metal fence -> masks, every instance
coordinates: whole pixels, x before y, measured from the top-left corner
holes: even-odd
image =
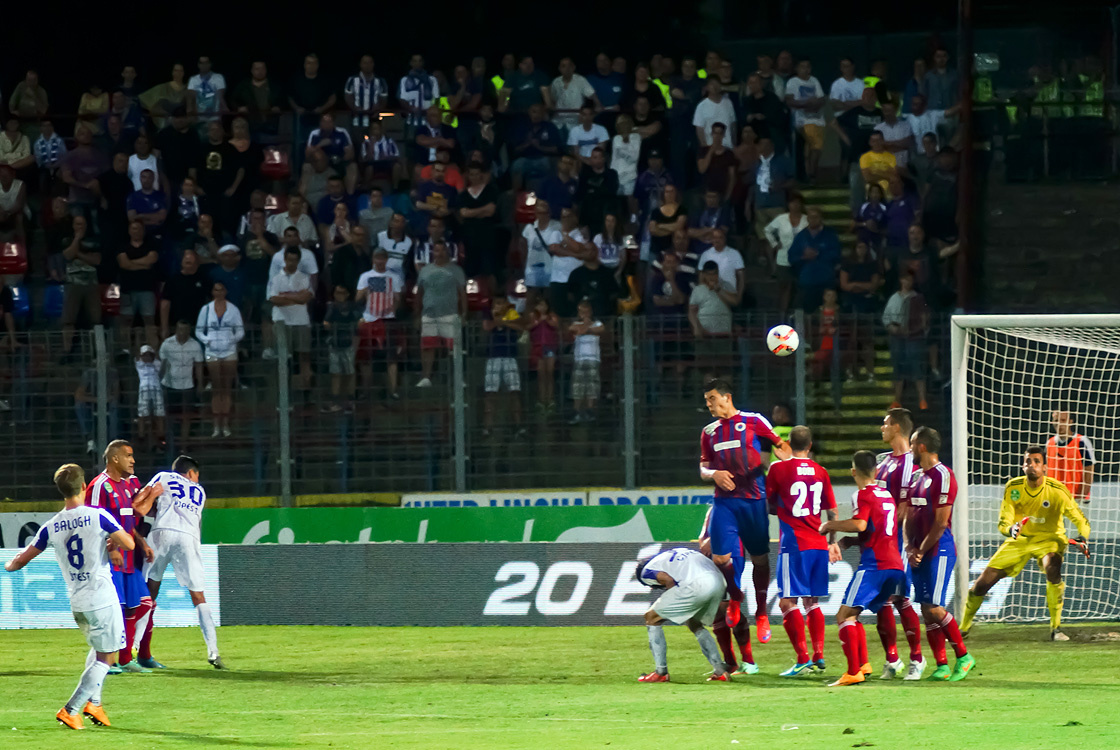
[[[458,491],[536,487],[685,485],[696,483],[698,431],[711,419],[703,403],[702,385],[709,376],[723,376],[733,381],[737,406],[771,415],[776,404],[790,404],[792,420],[815,427],[819,460],[840,473],[854,447],[876,447],[878,423],[892,400],[888,339],[876,315],[841,314],[837,320],[798,313],[792,320],[804,343],[795,355],[779,359],[765,348],[765,333],[781,320],[775,312],[737,313],[730,336],[695,338],[686,317],[646,315],[604,318],[596,367],[577,362],[569,321],[560,321],[555,357],[528,331],[520,333],[514,356],[496,365],[482,320],[468,319],[454,345],[432,349],[430,387],[421,387],[425,356],[418,321],[394,321],[373,336],[355,332],[353,348],[339,350],[330,332],[314,324],[309,352],[292,352],[282,326],[247,331],[232,380],[228,436],[217,424],[213,406],[220,377],[211,362],[200,363],[192,390],[178,392],[162,389],[160,408],[140,389],[135,354],[124,349],[114,328],[79,332],[66,355],[61,331],[22,333],[18,349],[0,353],[0,429],[10,448],[0,458],[0,496],[20,500],[52,498],[51,473],[61,462],[76,461],[99,471],[104,445],[118,437],[132,441],[142,477],[166,466],[179,452],[190,451],[206,468],[206,483],[213,496],[269,497],[286,506],[295,496],[356,492]],[[944,400],[930,374],[928,421],[936,424]],[[916,393],[909,382],[903,402],[917,407]],[[936,342],[942,322],[937,318],[928,342]]]

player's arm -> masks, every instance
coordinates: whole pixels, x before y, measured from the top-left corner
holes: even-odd
[[[772,515],[777,515],[780,497],[777,477],[779,472],[776,466],[766,475],[766,496],[768,513]]]
[[[830,520],[821,523],[820,530],[821,534],[829,533],[833,537],[836,532],[847,533],[861,533],[867,528],[867,521],[861,518],[855,517],[849,519],[839,520],[835,518],[836,514],[835,510],[830,510]]]
[[[734,490],[734,478],[730,471],[720,470],[710,468],[707,461],[700,462],[700,477],[706,482],[714,482],[721,489],[728,491]]]
[[[133,500],[132,507],[137,514],[142,517],[148,515],[149,512],[156,499],[163,494],[163,485],[157,482],[144,487]]]
[[[952,508],[951,504],[937,507],[930,531],[914,552],[914,563],[919,563],[927,552],[935,548],[949,524]]]
[[[1086,539],[1089,537],[1091,529],[1090,525],[1077,503],[1072,498],[1072,496],[1067,495],[1066,500],[1063,506],[1063,515],[1075,524],[1079,538]]]
[[[1092,442],[1086,437],[1081,437],[1083,457],[1082,464],[1082,481],[1078,489],[1078,495],[1077,500],[1082,501],[1089,497],[1091,488],[1094,478],[1095,454]]]
[[[130,551],[135,548],[135,542],[132,535],[122,529],[119,529],[111,534],[109,538],[118,548]]]
[[[42,526],[33,541],[4,566],[6,571],[13,572],[20,570],[41,553],[46,548],[48,541],[47,530],[47,526]]]
[[[1000,509],[998,525],[998,530],[1001,535],[1013,538],[1017,538],[1020,530],[1017,526],[1020,519],[1016,518],[1015,508],[1010,496],[1010,483],[1004,487],[1005,489]]]
[[[676,585],[676,581],[668,574],[663,571],[657,571],[656,577],[658,584],[666,589],[671,588]]]

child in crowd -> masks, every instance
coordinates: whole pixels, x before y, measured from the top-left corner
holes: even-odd
[[[600,389],[600,340],[605,330],[603,324],[592,317],[591,301],[584,297],[579,303],[577,309],[577,319],[569,326],[569,332],[574,338],[574,367],[572,379],[572,397],[575,403],[575,413],[569,424],[594,421],[594,412]]]
[[[547,413],[555,410],[555,374],[557,358],[560,346],[559,319],[544,296],[537,295],[531,307],[531,320],[529,324],[529,333],[531,348],[530,365],[537,370],[538,409]]]
[[[329,354],[329,369],[331,376],[331,389],[333,402],[322,407],[324,413],[337,413],[343,410],[343,400],[347,412],[352,411],[355,388],[355,333],[361,314],[357,307],[350,298],[349,290],[343,284],[334,287],[333,300],[328,306],[323,325],[328,334]]]
[[[517,359],[519,337],[523,324],[517,312],[506,297],[497,297],[492,301],[491,316],[483,322],[484,330],[488,332],[488,355],[485,372],[485,402],[483,435],[488,437],[492,434],[494,413],[498,394],[504,391],[509,394],[510,407],[518,437],[525,435],[527,430],[522,426],[521,387],[519,367]]]
[[[139,380],[137,412],[138,420],[138,435],[141,441],[157,439],[162,443],[164,438],[165,403],[160,379],[162,363],[156,356],[154,348],[149,345],[143,345],[140,351],[140,357],[134,361]]]

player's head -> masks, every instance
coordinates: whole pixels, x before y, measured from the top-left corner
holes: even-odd
[[[913,422],[911,412],[907,409],[898,407],[889,409],[883,421],[881,428],[883,442],[890,443],[898,436],[908,437],[913,431]]]
[[[771,419],[774,424],[783,426],[792,424],[794,416],[792,407],[787,403],[782,402],[774,405],[771,414]]]
[[[1065,437],[1070,436],[1072,429],[1072,424],[1070,412],[1063,408],[1057,408],[1052,411],[1051,418],[1052,425],[1055,432],[1058,436]]]
[[[104,452],[104,457],[106,468],[114,468],[124,476],[131,476],[134,470],[135,460],[132,445],[127,441],[120,438],[109,443]]]
[[[809,427],[802,425],[798,425],[793,428],[790,434],[789,441],[790,450],[794,453],[807,453],[810,449],[812,445],[812,434]]]
[[[1027,448],[1024,454],[1023,472],[1034,483],[1046,475],[1046,450],[1043,446],[1033,445]]]
[[[643,574],[646,566],[650,563],[654,556],[651,556],[638,561],[635,571],[635,575],[638,581],[643,584],[652,588],[655,586],[643,578]]]
[[[941,438],[939,434],[935,429],[923,426],[914,431],[910,439],[912,453],[915,459],[920,461],[922,457],[928,454],[938,454],[941,446]]]
[[[56,487],[64,499],[68,499],[83,495],[86,483],[83,469],[77,464],[69,463],[61,466],[56,470],[53,480]]]
[[[877,468],[877,463],[875,454],[870,451],[865,450],[861,450],[854,453],[852,459],[852,475],[858,480],[862,479],[867,480],[874,479]]]
[[[706,404],[711,414],[718,418],[725,418],[731,415],[735,410],[732,397],[731,385],[728,380],[721,378],[714,378],[707,381],[704,387],[704,395]]]
[[[177,473],[195,482],[199,480],[199,466],[196,460],[189,456],[185,455],[180,455],[172,462],[172,470]]]

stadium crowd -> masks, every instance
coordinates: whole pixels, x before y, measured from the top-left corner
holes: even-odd
[[[438,350],[449,347],[472,318],[485,319],[487,392],[518,390],[518,341],[529,338],[532,369],[552,377],[559,352],[572,350],[575,421],[589,417],[598,389],[602,320],[618,314],[642,314],[660,339],[677,342],[658,350],[666,359],[701,359],[735,334],[735,313],[763,302],[785,316],[798,307],[813,316],[817,371],[827,370],[838,331],[850,339],[841,364],[849,377],[872,377],[874,329],[883,324],[891,339],[898,402],[903,380],[915,381],[925,402],[929,314],[951,305],[957,198],[956,122],[959,82],[942,48],[904,81],[890,78],[881,61],[861,76],[850,59],[817,63],[817,72],[837,75],[825,91],[810,61],[785,52],[757,57],[757,69],[744,75],[716,51],[697,59],[653,55],[646,63],[599,54],[583,74],[572,57],[561,59],[553,76],[529,56],[505,55],[495,70],[482,57],[454,68],[450,78],[413,54],[406,74],[391,87],[367,54],[341,88],[310,53],[299,76],[281,86],[261,60],[232,87],[204,55],[193,75],[175,64],[169,81],[145,88],[135,67],[126,65],[116,86],[90,86],[74,110],[50,99],[34,70],[12,92],[0,145],[1,301],[11,347],[26,326],[61,326],[63,357],[71,357],[75,327],[114,322],[117,347],[134,359],[141,393],[138,417],[163,415],[164,401],[208,379],[215,435],[228,432],[237,358],[274,359],[280,333],[298,361],[296,388],[310,389],[317,371],[333,376],[330,411],[347,408],[357,366],[368,386],[371,359],[385,359],[389,398],[403,387],[430,387]],[[820,187],[847,184],[850,216],[830,215]],[[419,348],[421,367],[416,380],[402,385],[397,365]],[[831,137],[840,143],[840,169],[820,170],[821,152]],[[537,394],[543,409],[555,407],[551,382]],[[30,304],[29,280],[46,283]]]

